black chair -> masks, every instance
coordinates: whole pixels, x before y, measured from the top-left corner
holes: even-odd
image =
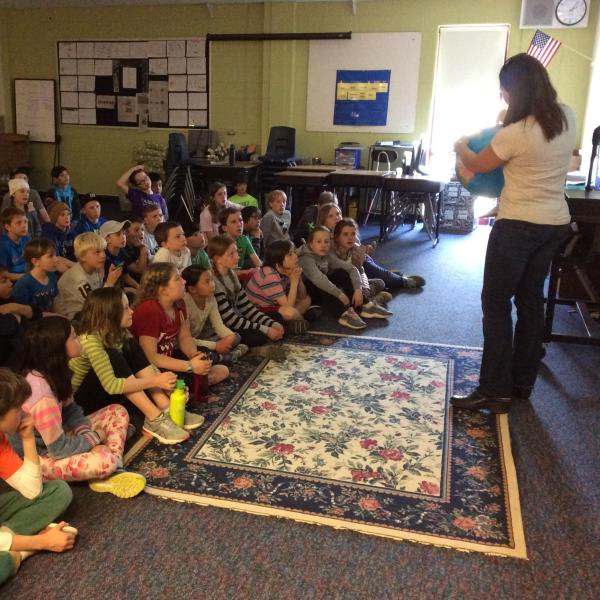
[[[267,148],[265,155],[258,157],[261,163],[261,167],[259,173],[259,187],[261,199],[264,208],[264,203],[263,196],[276,188],[274,177],[275,173],[285,170],[292,166],[296,166],[295,147],[295,129],[290,127],[282,126],[275,126],[271,128]]]
[[[165,172],[167,179],[176,167],[186,166],[190,165],[190,161],[187,142],[184,134],[178,133],[170,133],[169,138],[166,158],[165,161]]]

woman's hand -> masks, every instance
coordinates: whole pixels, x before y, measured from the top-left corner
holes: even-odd
[[[23,412],[22,415],[21,422],[18,429],[18,433],[22,441],[24,441],[27,439],[34,439],[34,424],[33,419],[31,415]]]
[[[170,371],[167,371],[162,373],[158,373],[154,378],[153,387],[159,388],[164,390],[171,391],[174,389],[176,382],[177,378],[176,374]]]
[[[460,138],[454,143],[454,150],[460,157],[460,155],[464,150],[467,146],[468,140],[469,142],[469,138],[468,136],[464,136]]]
[[[362,290],[359,288],[355,290],[352,298],[352,302],[353,306],[358,307],[362,306],[364,300]]]
[[[345,293],[342,292],[338,297],[338,298],[346,307],[350,305],[350,301],[348,297]]]
[[[64,532],[62,528],[69,524],[63,521],[62,521],[56,525],[58,526],[47,529],[43,533],[38,534],[42,540],[42,546],[44,550],[59,553],[73,548],[75,541],[75,534]]]
[[[205,355],[200,353],[189,360],[191,364],[193,369],[193,373],[197,375],[206,375],[209,371],[212,365],[212,361]]]
[[[269,339],[273,341],[277,341],[283,338],[284,334],[284,330],[283,328],[275,327],[269,327],[266,334]]]
[[[218,353],[224,353],[228,352],[232,349],[234,344],[237,339],[235,335],[228,335],[223,338],[219,339],[216,343],[215,348]]]

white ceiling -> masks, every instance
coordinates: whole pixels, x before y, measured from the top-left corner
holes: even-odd
[[[0,0],[0,8],[16,8],[20,9],[37,8],[48,8],[69,7],[74,8],[96,6],[159,5],[206,4],[214,6],[220,4],[238,4],[261,3],[265,2],[265,0]],[[320,2],[324,1],[345,2],[354,6],[358,3],[358,0],[266,0],[276,2]]]

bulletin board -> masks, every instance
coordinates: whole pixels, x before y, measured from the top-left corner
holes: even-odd
[[[415,128],[421,45],[421,34],[417,32],[398,33],[353,33],[351,40],[311,40],[309,48],[309,59],[306,127],[308,131],[413,133]],[[366,99],[364,85],[359,85],[361,93],[341,100],[339,84],[339,72],[354,73],[358,84],[388,84],[385,98],[377,92],[374,100]],[[377,122],[381,123],[383,118],[385,124],[374,125],[372,119],[360,118],[368,113],[371,102],[377,109]],[[379,76],[371,81],[365,72],[379,72]],[[344,117],[340,120],[340,105],[344,103]],[[384,99],[387,104],[384,116],[381,109]]]
[[[28,135],[31,142],[38,142],[55,143],[56,137],[55,81],[42,79],[14,79],[14,86],[15,125],[17,134]]]
[[[207,128],[209,123],[208,78],[208,64],[205,38],[187,39],[134,40],[61,41],[57,43],[61,123],[71,125],[138,127],[162,128],[169,127],[186,128],[190,127]]]

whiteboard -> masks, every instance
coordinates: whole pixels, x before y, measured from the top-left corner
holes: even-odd
[[[420,60],[421,36],[420,32],[404,32],[402,33],[374,33],[352,34],[351,40],[314,40],[310,42],[307,96],[307,108],[306,127],[307,131],[372,132],[409,133],[414,132],[415,124]],[[334,113],[337,70],[384,70],[391,69],[387,124],[383,126],[360,126],[334,125]]]
[[[15,118],[16,128],[16,134],[29,135],[30,141],[56,143],[55,96],[55,81],[38,79],[14,79]]]

